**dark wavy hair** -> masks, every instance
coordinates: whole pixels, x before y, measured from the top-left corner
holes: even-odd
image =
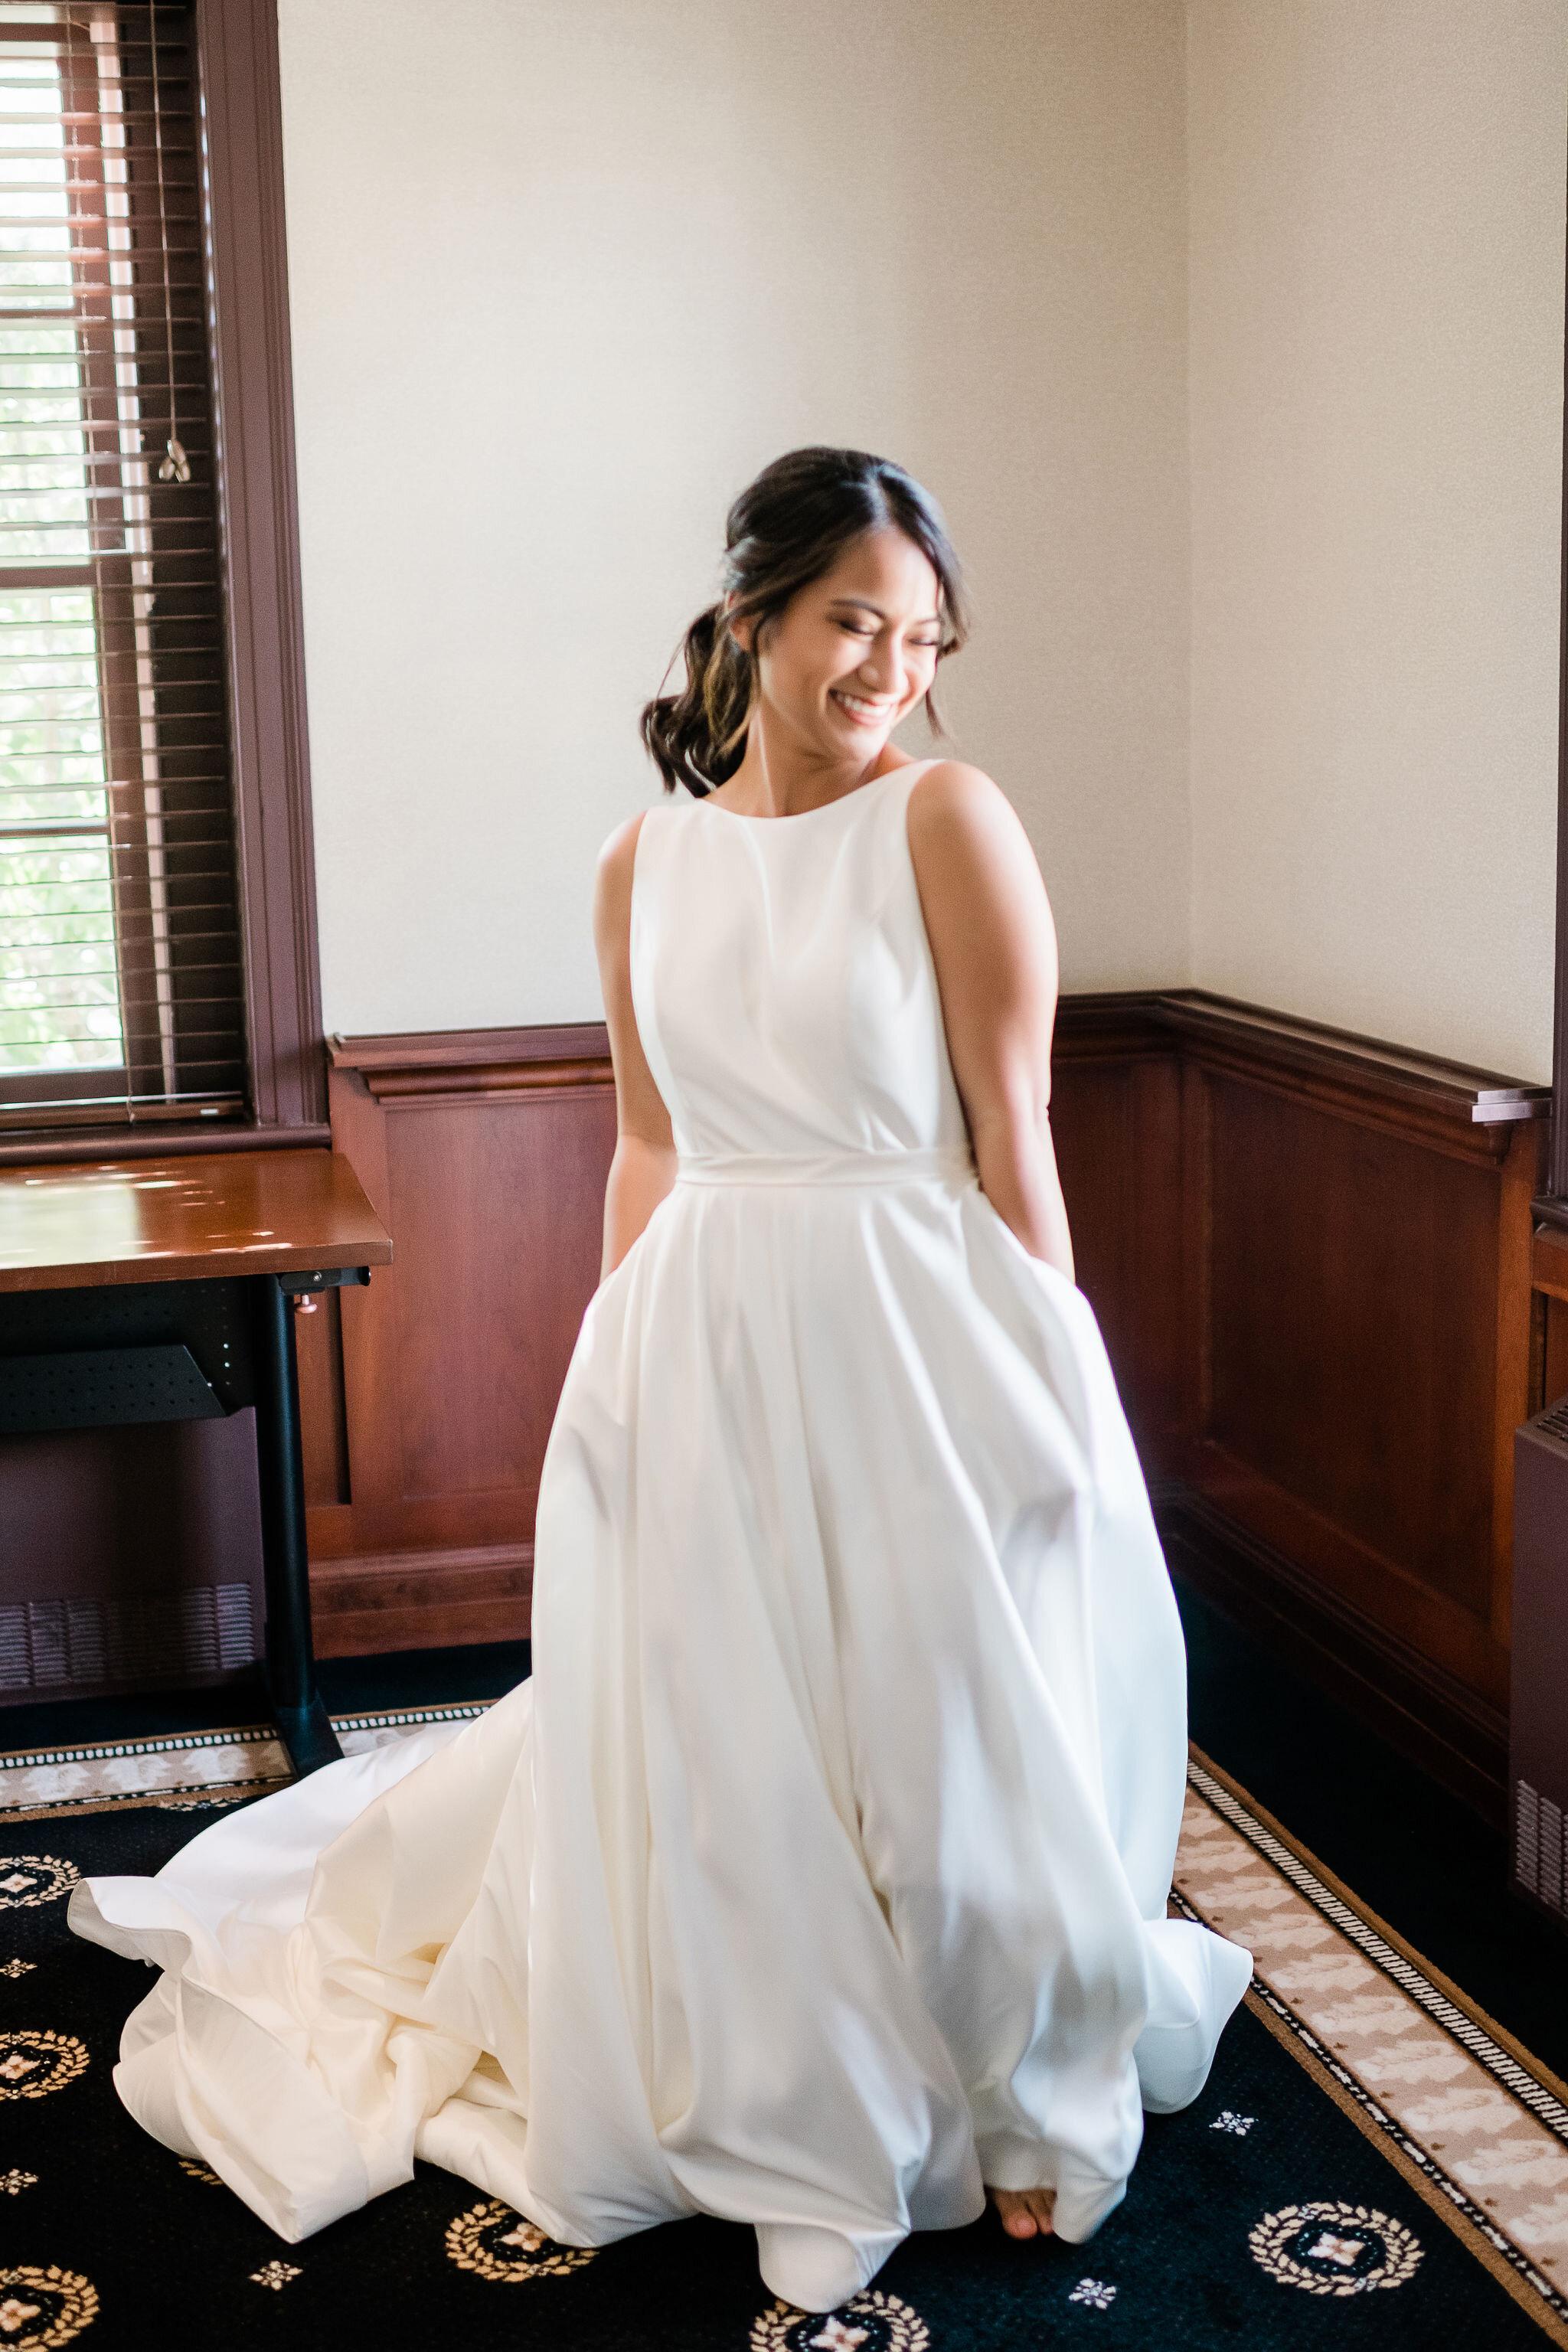
[[[727,780],[740,766],[759,685],[756,653],[742,647],[732,633],[735,621],[752,621],[752,646],[798,592],[827,572],[844,551],[868,533],[892,525],[924,552],[938,577],[942,633],[939,659],[961,648],[968,634],[960,566],[938,505],[913,478],[891,461],[855,450],[810,446],[789,453],[768,466],[735,500],[728,515],[721,596],[695,619],[683,641],[686,683],[679,694],[656,696],[642,710],[639,731],[668,792],[683,782],[700,798]],[[933,734],[942,728],[931,694],[924,704]]]

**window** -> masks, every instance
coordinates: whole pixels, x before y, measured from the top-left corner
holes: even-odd
[[[233,1118],[247,1109],[244,982],[226,696],[215,451],[208,374],[193,12],[172,2],[49,6],[0,0],[0,1127]]]

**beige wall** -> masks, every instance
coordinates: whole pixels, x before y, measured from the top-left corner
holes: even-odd
[[[952,674],[947,698],[963,751],[990,766],[1026,814],[1057,899],[1069,985],[1180,978],[1187,940],[1185,439],[1182,22],[1178,0],[866,0],[850,19],[830,0],[752,9],[723,0],[279,0],[309,684],[326,1021],[346,1031],[570,1020],[599,1010],[586,915],[594,855],[611,825],[654,795],[634,722],[689,617],[709,597],[727,499],[772,455],[809,439],[872,446],[911,463],[943,500],[972,573],[981,633]]]
[[[865,0],[850,28],[832,0],[442,0],[437,40],[427,0],[279,0],[310,686],[326,1015],[331,1027],[375,1029],[578,1019],[599,1008],[585,915],[595,852],[614,823],[654,796],[634,721],[689,616],[709,596],[726,500],[769,456],[806,439],[854,442],[902,457],[942,498],[970,568],[981,627],[945,685],[960,749],[993,771],[1021,807],[1053,890],[1068,987],[1197,982],[1228,992],[1536,1077],[1549,1059],[1568,0]]]
[[[1550,1064],[1563,360],[1563,202],[1568,94],[1568,8],[1555,0],[1193,0],[1188,15],[1193,593],[1193,975],[1201,985],[1538,1079]]]

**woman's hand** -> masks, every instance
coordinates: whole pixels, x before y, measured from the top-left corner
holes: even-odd
[[[910,847],[938,982],[950,1058],[969,1125],[982,1190],[1027,1252],[1073,1279],[1072,1248],[1048,1123],[1051,1041],[1058,992],[1057,941],[1049,905],[1033,849],[1011,804],[984,773],[958,761],[942,761],[917,781],[907,810]]]
[[[646,1061],[635,1016],[630,977],[630,926],[632,886],[637,844],[643,818],[640,814],[613,834],[601,854],[595,884],[594,927],[616,1087],[617,1138],[605,1193],[602,1280],[619,1265],[676,1181],[677,1157],[669,1117]]]

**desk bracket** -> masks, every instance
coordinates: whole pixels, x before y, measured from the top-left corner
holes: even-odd
[[[300,1296],[351,1286],[369,1286],[370,1268],[362,1266],[338,1268],[305,1273],[283,1274],[277,1277],[280,1289],[289,1295]]]

